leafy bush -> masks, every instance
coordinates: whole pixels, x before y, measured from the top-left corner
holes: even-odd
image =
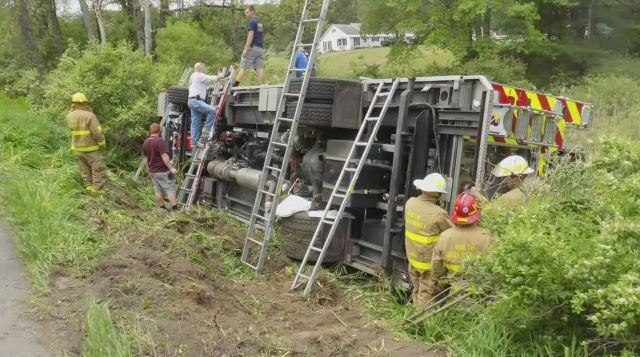
[[[150,58],[146,57],[142,52],[133,50],[127,43],[101,45],[93,43],[83,52],[73,45],[63,55],[57,68],[47,76],[41,91],[43,95],[38,95],[38,89],[32,89],[29,98],[34,107],[60,120],[68,113],[70,106],[70,96],[75,92],[83,92],[88,96],[91,106],[104,127],[107,138],[107,145],[120,145],[137,153],[139,141],[149,123],[155,119],[156,95],[157,91],[155,71]]]
[[[211,70],[222,66],[229,65],[233,57],[230,48],[220,39],[212,36],[202,30],[199,25],[193,22],[175,22],[168,24],[166,28],[160,30],[156,37],[156,48],[155,52],[161,63],[191,67],[195,62],[202,62],[208,65]]]
[[[558,344],[569,344],[574,334],[580,339],[591,343],[594,349],[602,347],[605,342],[615,350],[638,348],[640,285],[640,252],[637,247],[640,239],[640,146],[617,139],[602,141],[600,153],[589,162],[562,163],[545,185],[533,194],[526,206],[518,209],[510,209],[490,204],[483,212],[483,224],[492,234],[496,241],[491,250],[474,264],[470,278],[489,295],[493,296],[493,304],[481,313],[491,319],[497,305],[512,312],[509,318],[501,318],[500,322],[515,334],[516,341],[548,339]]]

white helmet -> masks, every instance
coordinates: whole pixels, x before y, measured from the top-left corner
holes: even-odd
[[[495,166],[492,172],[494,176],[499,177],[503,177],[515,175],[526,175],[530,174],[534,172],[534,170],[530,168],[526,160],[522,157],[518,155],[512,155],[502,160],[499,164]]]
[[[447,184],[443,176],[437,173],[433,173],[428,175],[422,180],[416,179],[413,183],[415,187],[422,191],[426,192],[430,192],[447,193],[446,188]]]

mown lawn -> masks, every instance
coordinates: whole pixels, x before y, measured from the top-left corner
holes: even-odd
[[[435,65],[442,67],[451,64],[454,59],[452,54],[445,50],[423,47],[419,47],[404,64],[388,68],[388,55],[390,51],[390,47],[377,48],[359,49],[348,51],[319,54],[318,61],[318,76],[325,77],[347,79],[358,79],[357,73],[365,66],[377,66],[391,71],[396,75],[410,75],[419,73],[420,69]],[[289,58],[289,53],[268,56],[266,61],[265,68],[268,83],[275,84],[283,81]],[[247,85],[255,84],[255,75],[252,71],[245,81]]]

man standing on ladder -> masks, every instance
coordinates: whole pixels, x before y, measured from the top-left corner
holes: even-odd
[[[421,196],[410,198],[405,205],[405,244],[406,252],[409,262],[409,276],[413,286],[412,301],[417,306],[424,306],[432,299],[434,291],[433,281],[431,277],[431,260],[433,250],[442,232],[452,227],[449,221],[446,211],[438,205],[440,195],[447,192],[445,179],[439,173],[433,173],[420,180],[415,180],[414,185],[423,192]]]
[[[244,9],[244,14],[248,19],[247,36],[241,58],[240,70],[235,82],[234,81],[234,86],[238,86],[242,80],[247,69],[254,68],[257,74],[257,80],[260,85],[265,84],[264,63],[263,37],[264,33],[262,23],[256,15],[255,8],[253,5],[249,5]]]
[[[206,102],[208,84],[224,79],[226,68],[224,68],[216,75],[207,75],[205,65],[199,62],[194,65],[194,72],[191,76],[189,83],[188,106],[191,111],[191,141],[192,145],[197,145],[200,138],[200,127],[203,114],[206,116],[203,134],[203,138],[208,138],[208,133],[212,127],[217,110]]]

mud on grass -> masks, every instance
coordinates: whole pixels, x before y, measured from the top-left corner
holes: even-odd
[[[154,214],[129,205],[124,208],[112,207],[98,219],[102,232],[109,232],[116,246],[110,254],[99,259],[91,273],[81,278],[63,269],[53,270],[50,279],[50,295],[45,297],[42,318],[54,349],[72,356],[81,354],[83,350],[85,310],[93,303],[108,303],[112,318],[124,326],[134,356],[387,356],[395,355],[412,356],[438,355],[419,343],[401,341],[364,317],[360,309],[349,302],[342,289],[325,281],[325,287],[308,300],[303,298],[299,292],[289,293],[292,274],[291,263],[276,251],[272,251],[267,262],[267,274],[257,277],[241,263],[239,258],[244,237],[243,227],[220,211],[185,212],[171,216]]]

